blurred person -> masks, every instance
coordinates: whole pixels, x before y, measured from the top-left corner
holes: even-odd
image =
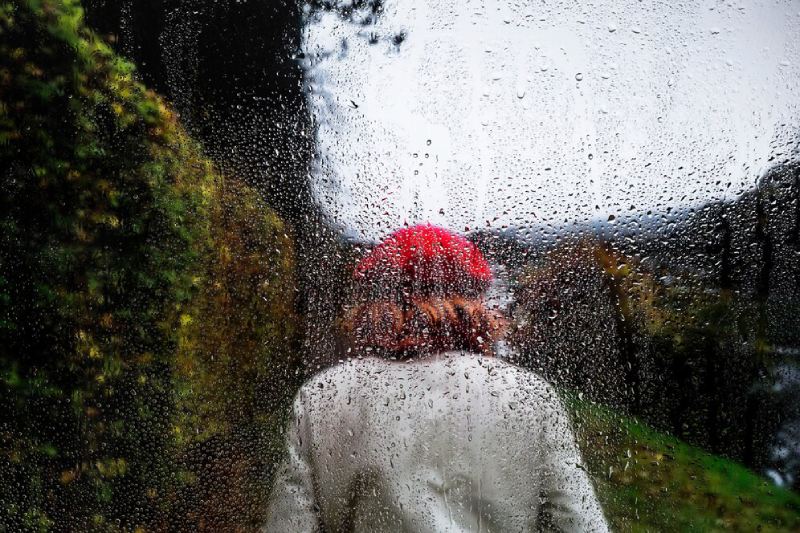
[[[351,345],[352,358],[313,377],[297,392],[286,437],[287,455],[274,483],[264,532],[397,532],[607,531],[606,522],[581,459],[565,409],[552,387],[537,375],[494,357],[494,347],[507,328],[507,318],[487,305],[485,296],[493,276],[487,260],[471,242],[442,228],[424,225],[397,230],[363,258],[355,268],[356,298],[341,322]]]

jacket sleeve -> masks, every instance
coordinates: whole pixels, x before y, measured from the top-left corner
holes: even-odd
[[[301,390],[295,398],[286,438],[287,454],[277,474],[268,503],[266,523],[262,529],[263,533],[298,532],[315,532],[320,530],[318,514],[316,510],[311,463],[309,459],[310,433]]]
[[[608,532],[608,526],[581,457],[570,424],[568,415],[561,402],[553,390],[553,402],[552,409],[544,421],[545,425],[543,432],[541,473],[542,485],[542,505],[538,529],[566,532]]]

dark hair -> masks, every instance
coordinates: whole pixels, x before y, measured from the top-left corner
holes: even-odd
[[[404,358],[450,350],[462,350],[483,353],[489,355],[493,353],[494,342],[502,337],[508,327],[508,321],[500,311],[488,308],[483,298],[441,297],[423,297],[400,303],[389,300],[368,301],[354,306],[345,312],[341,325],[352,346],[360,350],[367,349],[372,352],[390,357]]]

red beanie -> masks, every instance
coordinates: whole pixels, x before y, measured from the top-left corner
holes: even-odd
[[[364,289],[371,293],[384,296],[402,291],[403,297],[438,295],[476,296],[487,289],[492,279],[489,263],[475,245],[463,237],[443,228],[426,224],[396,230],[357,264],[354,276]]]

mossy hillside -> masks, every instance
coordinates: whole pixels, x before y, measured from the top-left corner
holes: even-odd
[[[569,401],[583,454],[596,485],[601,502],[614,530],[635,532],[676,531],[800,531],[800,494],[781,488],[738,463],[706,452],[603,407],[589,404],[572,397]]]
[[[77,530],[163,528],[194,513],[212,524],[218,509],[189,498],[201,477],[210,482],[223,476],[249,490],[264,482],[242,450],[267,445],[280,414],[246,418],[274,401],[286,387],[270,389],[272,367],[288,368],[291,357],[293,280],[291,240],[283,224],[247,186],[221,176],[179,125],[178,119],[163,101],[136,81],[133,65],[119,58],[83,24],[80,4],[73,0],[23,0],[0,2],[0,402],[0,523],[11,530],[70,527]],[[204,465],[222,448],[250,466],[236,473],[209,471]]]

